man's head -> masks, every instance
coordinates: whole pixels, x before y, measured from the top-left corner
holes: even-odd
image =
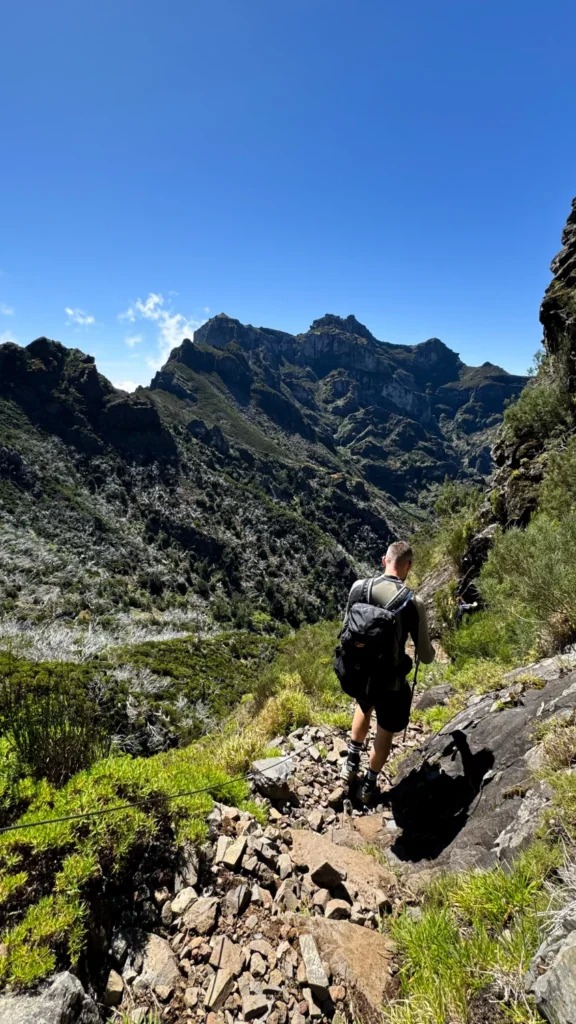
[[[402,580],[405,580],[412,566],[413,554],[411,545],[405,541],[396,541],[389,546],[385,555],[382,560],[384,566],[388,574],[396,576]]]

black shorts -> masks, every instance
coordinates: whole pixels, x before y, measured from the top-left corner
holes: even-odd
[[[378,725],[383,729],[393,733],[403,731],[408,724],[410,716],[411,696],[411,686],[405,682],[398,690],[388,690],[383,694],[381,699],[377,701],[374,707]],[[370,706],[358,702],[361,709],[364,713],[372,710]]]

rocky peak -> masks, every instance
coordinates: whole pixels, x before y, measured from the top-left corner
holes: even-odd
[[[351,314],[344,318],[334,314],[327,313],[322,317],[314,320],[309,331],[323,331],[327,329],[336,329],[344,333],[362,337],[368,340],[376,340],[366,326],[359,322],[353,314]]]

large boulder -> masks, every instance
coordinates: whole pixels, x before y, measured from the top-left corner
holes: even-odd
[[[574,655],[536,663],[505,678],[507,686],[496,692],[470,698],[468,706],[404,762],[387,797],[396,827],[387,831],[392,841],[387,850],[391,863],[411,875],[443,869],[453,871],[490,867],[500,860],[510,861],[534,838],[550,796],[546,787],[533,781],[540,751],[535,727],[553,719],[562,720],[576,708],[576,672]]]
[[[297,803],[298,799],[295,791],[294,774],[298,764],[296,757],[277,757],[256,760],[252,763],[251,769],[255,786],[262,795],[273,801],[279,801]]]
[[[290,831],[292,841],[291,848],[291,856],[294,863],[300,867],[307,868],[312,881],[321,888],[336,890],[335,895],[338,896],[338,887],[345,880],[347,890],[357,892],[359,901],[366,907],[373,907],[376,911],[380,893],[396,889],[397,881],[392,872],[383,866],[374,858],[357,850],[335,844],[325,837],[308,830],[294,829]]]
[[[538,951],[532,962],[526,981],[526,990],[534,996],[539,1011],[550,1024],[576,1024],[576,918],[572,910],[552,931]]]
[[[55,976],[50,983],[36,992],[22,995],[5,995],[0,998],[0,1024],[102,1024],[95,1002],[86,994],[80,981],[68,971]]]
[[[398,987],[395,974],[394,947],[390,940],[376,931],[343,921],[289,914],[286,919],[300,934],[300,946],[302,954],[306,951],[305,963],[307,971],[315,969],[309,980],[312,985],[323,981],[322,974],[335,976],[345,982],[348,990],[348,997],[356,1019],[364,1024],[376,1024],[382,1020],[382,1005],[395,995]],[[310,936],[315,942],[305,941],[302,949],[304,936]]]
[[[134,993],[143,994],[159,989],[170,989],[178,986],[182,979],[177,960],[168,942],[163,938],[155,934],[147,934],[136,929],[132,934],[132,948],[129,955],[129,963],[136,971],[141,966],[138,976],[134,981]]]

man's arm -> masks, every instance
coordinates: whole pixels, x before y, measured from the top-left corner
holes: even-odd
[[[415,606],[418,612],[419,622],[417,638],[413,637],[417,656],[420,661],[424,664],[431,664],[434,660],[436,652],[431,643],[429,635],[425,605],[419,596],[415,596],[414,601]]]

